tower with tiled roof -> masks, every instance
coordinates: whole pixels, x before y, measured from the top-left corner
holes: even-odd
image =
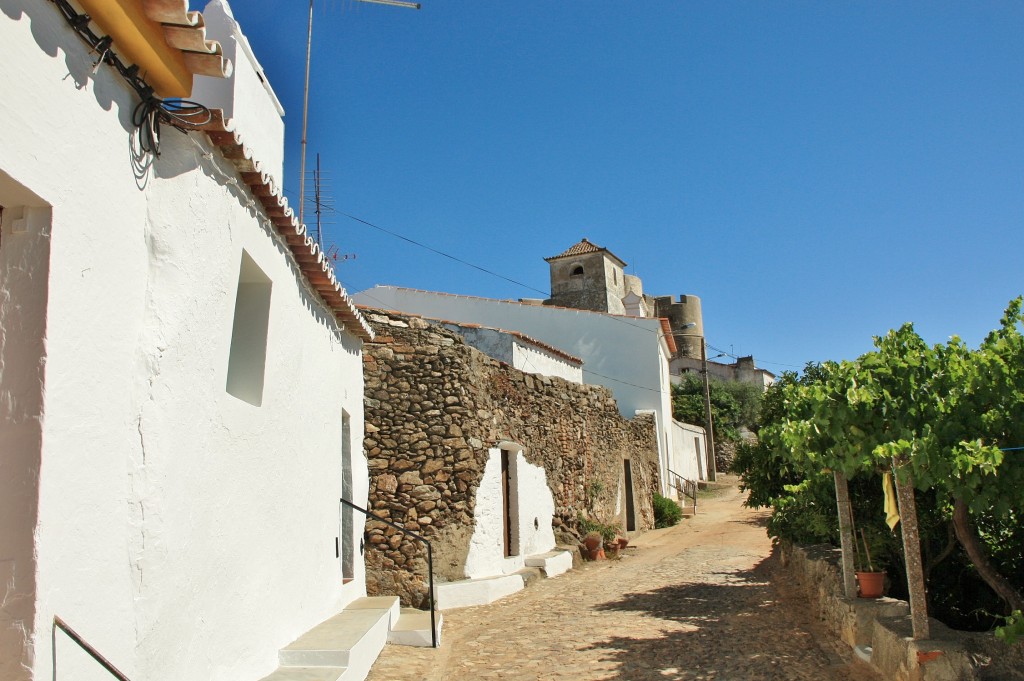
[[[609,251],[584,238],[579,242],[560,254],[544,259],[549,263],[550,273],[551,298],[546,302],[551,305],[619,314],[626,314],[623,299],[628,292],[625,271],[626,263]]]

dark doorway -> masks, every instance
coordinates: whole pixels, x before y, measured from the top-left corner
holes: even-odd
[[[636,531],[633,489],[631,467],[631,461],[628,459],[624,459],[624,478],[625,492],[626,531]]]
[[[512,538],[511,496],[509,451],[503,449],[501,452],[501,479],[502,501],[503,532],[504,542],[504,556],[509,557],[513,555]]]

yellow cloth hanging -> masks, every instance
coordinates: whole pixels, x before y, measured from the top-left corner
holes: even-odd
[[[900,521],[900,517],[896,499],[896,494],[891,473],[886,472],[883,477],[884,509],[886,517],[886,522],[890,530],[894,530],[896,526]]]

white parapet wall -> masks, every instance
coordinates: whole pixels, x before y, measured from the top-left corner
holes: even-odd
[[[92,71],[94,57],[52,3],[11,0],[0,14],[0,44],[17,62],[0,73],[0,204],[38,202],[45,220],[28,222],[31,239],[8,230],[5,209],[0,261],[25,263],[38,296],[20,296],[22,318],[45,322],[44,379],[20,381],[42,405],[19,401],[39,429],[34,452],[11,460],[18,469],[0,475],[0,500],[7,504],[23,481],[29,484],[37,512],[6,517],[18,542],[30,536],[32,554],[3,540],[35,580],[17,581],[19,602],[32,601],[14,624],[26,632],[19,652],[0,639],[3,680],[111,678],[51,623],[59,615],[131,679],[242,681],[263,677],[277,666],[277,650],[365,593],[361,559],[346,576],[335,543],[357,548],[362,520],[343,533],[340,504],[346,467],[353,479],[347,492],[360,504],[367,498],[367,468],[361,450],[363,431],[361,341],[342,328],[301,276],[285,245],[252,205],[245,183],[203,135],[164,128],[160,158],[130,156],[136,95],[109,66]],[[241,301],[249,298],[265,307],[264,352],[246,352],[240,370],[264,372],[236,396],[227,387],[236,330]],[[14,375],[4,370],[0,379],[1,443],[11,432],[6,392]],[[37,322],[32,331],[40,355],[43,327]],[[258,284],[251,297],[239,284]]]

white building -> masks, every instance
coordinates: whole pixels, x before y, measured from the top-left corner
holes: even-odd
[[[501,329],[474,324],[439,321],[442,326],[461,335],[467,344],[496,359],[526,373],[558,377],[578,384],[583,383],[582,360],[520,332]]]
[[[692,440],[677,441],[674,433],[668,364],[675,350],[673,338],[667,321],[659,318],[632,317],[593,311],[426,291],[389,286],[377,286],[352,296],[359,304],[417,314],[430,318],[513,329],[583,360],[583,382],[605,386],[614,392],[621,414],[630,418],[638,412],[653,412],[658,424],[662,494],[675,496],[670,479],[669,468],[680,474],[703,472],[703,468],[698,469]],[[701,438],[700,449],[706,448]]]
[[[130,678],[157,681],[258,679],[277,668],[280,649],[366,593],[359,547],[362,519],[343,511],[339,499],[366,500],[361,345],[372,333],[279,193],[281,129],[277,103],[225,8],[218,6],[222,43],[234,57],[234,77],[205,84],[234,106],[239,128],[217,115],[199,131],[183,133],[163,125],[159,157],[138,153],[139,133],[131,119],[140,98],[110,63],[92,67],[109,42],[93,53],[65,15],[72,5],[34,0],[4,0],[0,32],[6,66],[0,74],[0,567],[0,680],[112,679],[56,622],[58,617]],[[94,37],[112,36],[114,49],[125,64],[135,63],[159,96],[187,96],[194,72],[227,72],[218,46],[202,35],[202,16],[185,12],[187,2],[81,0]],[[271,159],[266,169],[251,157],[256,148]]]

